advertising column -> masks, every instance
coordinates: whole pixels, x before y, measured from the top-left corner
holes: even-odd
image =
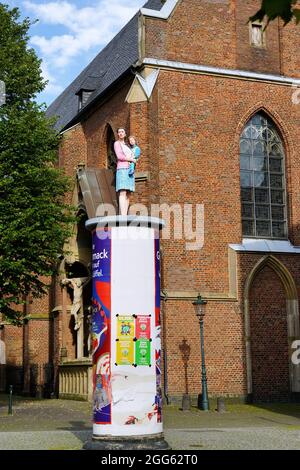
[[[85,445],[85,448],[108,448],[167,449],[168,445],[163,438],[161,376],[160,284],[159,245],[159,229],[163,223],[158,219],[142,218],[134,217],[134,225],[130,224],[130,218],[111,217],[87,221],[87,226],[93,233],[92,271],[93,281],[93,315],[92,332],[93,376],[93,440]]]

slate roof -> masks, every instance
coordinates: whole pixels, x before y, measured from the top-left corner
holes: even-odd
[[[60,131],[66,129],[70,123],[72,123],[78,114],[78,98],[77,94],[81,88],[94,90],[85,105],[85,107],[102,94],[119,78],[130,69],[133,64],[139,59],[138,40],[138,12],[134,16],[112,40],[56,99],[48,108],[46,113],[48,117],[57,116],[58,120],[55,127]],[[159,11],[163,5],[163,0],[148,0],[143,7]]]

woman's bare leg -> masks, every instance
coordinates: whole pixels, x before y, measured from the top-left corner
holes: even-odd
[[[130,197],[130,193],[128,190],[126,193],[126,198],[127,210],[126,215],[127,215],[129,211]]]
[[[128,208],[127,203],[127,191],[125,190],[120,190],[119,193],[119,212],[121,216],[127,215]]]

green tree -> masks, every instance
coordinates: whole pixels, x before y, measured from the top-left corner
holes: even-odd
[[[62,251],[64,242],[70,233],[71,224],[74,220],[72,209],[64,203],[65,193],[69,190],[70,182],[56,166],[59,138],[53,128],[53,122],[46,118],[44,107],[37,104],[35,100],[36,95],[45,88],[40,68],[41,62],[37,57],[33,49],[28,47],[29,37],[28,32],[31,24],[28,19],[21,21],[19,10],[0,3],[0,79],[4,81],[6,86],[6,103],[0,107],[0,311],[6,319],[15,324],[21,324],[24,315],[20,307],[29,293],[34,297],[40,297],[46,293],[47,285],[41,278],[52,275],[58,263],[58,256]]]
[[[285,25],[295,19],[297,24],[300,22],[300,9],[299,4],[297,5],[297,0],[262,0],[261,8],[257,13],[250,18],[250,21],[253,21],[257,20],[262,21],[266,16],[267,20],[267,24],[277,18],[281,18]]]

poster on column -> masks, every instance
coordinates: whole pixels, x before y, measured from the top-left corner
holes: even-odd
[[[116,365],[132,365],[134,362],[134,344],[133,340],[135,331],[134,330],[134,316],[123,316],[117,315],[117,327],[116,350]]]
[[[92,333],[91,335],[92,343],[93,367],[93,399],[94,405],[93,409],[94,415],[94,423],[98,425],[110,425],[112,421],[112,401],[111,378],[111,278],[111,267],[110,263],[111,255],[111,243],[109,237],[104,238],[99,235],[99,231],[95,230],[93,234],[93,253],[92,260],[93,296],[92,300],[93,308]]]
[[[150,340],[147,340],[141,339],[136,341],[136,358],[135,362],[137,366],[150,366],[151,364],[151,344]]]
[[[157,422],[160,423],[162,422],[162,400],[161,377],[161,329],[160,306],[160,290],[161,286],[160,277],[160,250],[159,237],[156,237],[154,242],[155,262],[155,339],[154,337],[155,345],[155,351],[156,373],[156,393],[155,402],[157,413]]]
[[[119,366],[120,365],[132,365],[134,362],[134,344],[133,340],[120,340],[116,342],[117,346],[116,356],[117,360],[116,364]]]
[[[151,331],[150,324],[151,316],[139,315],[136,318],[136,324],[135,335],[137,339],[150,339],[151,337]]]
[[[122,339],[132,338],[133,339],[135,334],[134,327],[134,317],[132,316],[118,316],[117,319],[117,330],[118,328],[117,334],[117,338]]]

